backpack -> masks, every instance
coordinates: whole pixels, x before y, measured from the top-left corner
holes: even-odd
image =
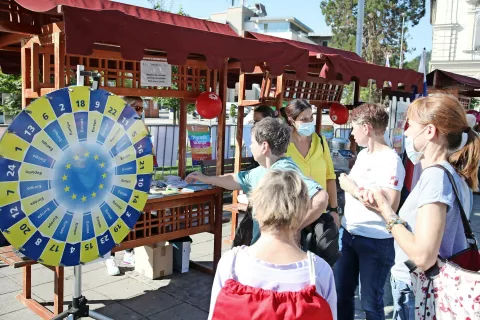
[[[323,213],[316,221],[302,230],[301,235],[301,244],[304,251],[309,250],[325,260],[330,266],[333,266],[341,255],[339,248],[339,230],[332,216],[328,213]]]

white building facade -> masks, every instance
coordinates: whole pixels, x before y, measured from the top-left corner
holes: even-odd
[[[430,65],[430,71],[437,69],[443,70],[480,79],[480,1],[476,0],[431,0],[431,22],[433,31],[432,54]]]

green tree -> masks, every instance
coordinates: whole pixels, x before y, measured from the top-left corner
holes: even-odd
[[[398,65],[400,58],[400,47],[402,28],[402,13],[405,13],[405,21],[403,51],[408,53],[408,28],[417,25],[425,13],[425,0],[365,0],[364,23],[362,43],[362,56],[366,61],[379,65],[385,65],[385,56],[390,55],[390,62],[392,66]],[[358,0],[320,0],[320,7],[325,18],[326,24],[332,29],[332,36],[331,47],[351,51],[355,51]],[[379,94],[379,90],[371,90],[367,88],[361,90],[361,100],[366,101],[371,100],[375,101]],[[345,94],[352,94],[350,90],[345,90]],[[345,99],[351,101],[351,97]]]
[[[235,104],[231,104],[230,107],[229,114],[231,119],[232,119],[236,118],[237,114],[237,106]]]
[[[21,77],[18,75],[13,75],[0,73],[0,94],[8,94],[5,98],[0,106],[0,111],[6,115],[15,116],[21,112],[22,108],[21,104],[22,94],[22,90]]]
[[[409,69],[413,70],[418,71],[419,66],[422,54],[421,52],[419,55],[410,61],[404,63],[403,69]],[[426,70],[427,74],[429,70],[429,66],[431,59],[431,51],[427,51],[426,54]]]
[[[175,124],[179,117],[180,99],[178,98],[154,98],[154,100],[158,102],[160,106],[168,108],[169,110],[173,110],[174,114],[173,120],[173,124]],[[173,0],[147,0],[151,5],[153,9],[166,12],[172,12],[175,1]],[[178,90],[178,86],[176,82],[179,79],[173,75],[171,89]],[[180,4],[177,14],[185,16],[189,16],[184,11],[182,6]],[[190,113],[195,110],[195,106],[190,104],[187,107],[187,112]],[[172,74],[178,74],[178,66],[172,66]]]

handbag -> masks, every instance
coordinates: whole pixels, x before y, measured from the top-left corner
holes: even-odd
[[[452,175],[447,169],[440,165],[433,166],[444,170],[452,185],[459,207],[461,218],[468,244],[468,248],[448,258],[443,258],[439,256],[435,265],[428,270],[424,272],[418,269],[414,263],[410,260],[405,263],[409,269],[412,281],[412,288],[415,295],[415,319],[425,320],[430,319],[469,319],[473,320],[480,319],[480,285],[476,285],[480,282],[480,256],[476,240],[473,233],[461,202],[458,190]]]
[[[245,245],[250,247],[253,236],[253,226],[252,209],[249,205],[246,212],[244,217],[240,223],[236,230],[234,239],[232,244],[232,248],[239,246]]]
[[[331,266],[333,266],[340,256],[339,245],[339,230],[332,216],[328,213],[324,213],[313,223],[302,230],[301,239],[301,245],[304,251],[310,251],[322,258]]]

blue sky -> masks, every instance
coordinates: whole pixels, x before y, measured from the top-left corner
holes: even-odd
[[[251,0],[245,2],[249,4],[258,3],[263,3],[269,16],[276,16],[280,17],[291,16],[295,17],[317,32],[318,33],[326,33],[330,31],[326,25],[319,6],[320,0],[296,0],[293,6],[291,0]],[[432,40],[432,30],[429,19],[430,11],[430,1],[426,1],[427,5],[425,17],[421,19],[419,25],[411,28],[407,35],[408,42],[410,48],[417,48],[411,53],[406,53],[406,61],[410,60],[419,54],[425,46],[427,50],[431,50]],[[199,18],[205,18],[209,17],[211,13],[221,12],[227,9],[230,1],[226,0],[174,0],[173,12],[177,12],[181,4],[185,12],[191,16]],[[114,0],[116,1],[144,7],[151,7],[147,0]]]

